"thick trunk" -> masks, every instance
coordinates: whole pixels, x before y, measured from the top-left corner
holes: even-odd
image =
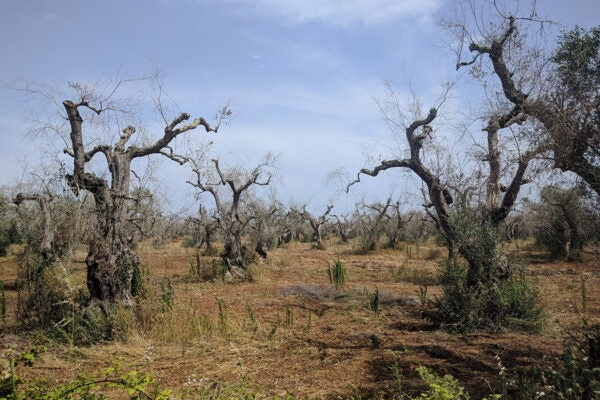
[[[242,239],[240,234],[234,233],[227,236],[226,241],[224,247],[223,260],[230,270],[233,267],[238,267],[244,269],[247,267],[245,257],[245,250],[242,243]]]
[[[113,203],[113,207],[98,213],[97,235],[91,241],[86,259],[87,271],[87,285],[92,302],[111,303],[115,301],[130,305],[133,299],[132,284],[134,273],[139,266],[140,261],[138,256],[132,249],[128,238],[125,217],[125,199],[119,199]]]
[[[581,227],[577,218],[569,209],[567,206],[561,205],[561,209],[562,209],[565,220],[569,229],[569,242],[568,261],[580,261],[582,257],[582,254],[584,242],[581,232]]]

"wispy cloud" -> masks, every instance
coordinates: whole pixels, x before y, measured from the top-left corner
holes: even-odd
[[[302,0],[229,0],[233,3],[245,4],[261,14],[281,18],[294,23],[303,23],[313,21],[318,21],[332,25],[345,26],[357,23],[372,25],[404,17],[415,17],[419,18],[426,17],[437,11],[441,4],[441,0],[314,0],[310,1]]]

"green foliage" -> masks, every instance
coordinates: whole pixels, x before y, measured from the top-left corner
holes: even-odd
[[[441,275],[442,295],[431,301],[432,308],[425,310],[425,316],[454,332],[466,332],[480,328],[499,331],[508,326],[518,329],[530,331],[538,329],[543,318],[543,311],[539,304],[539,293],[537,289],[530,286],[522,274],[518,278],[510,277],[493,286],[485,286],[481,285],[473,287],[466,284],[467,268],[455,259],[448,259],[443,262]]]
[[[193,236],[191,235],[184,235],[182,239],[182,247],[185,248],[191,248],[196,247],[197,242]]]
[[[493,226],[491,222],[487,220],[480,221],[478,217],[467,212],[457,212],[451,216],[450,222],[455,232],[455,247],[463,258],[467,261],[468,269],[466,272],[466,282],[470,287],[480,283],[484,285],[488,285],[500,273],[503,266],[502,255],[498,250],[499,234],[497,228]]]
[[[581,328],[571,333],[564,345],[565,349],[563,355],[556,361],[555,366],[551,372],[546,378],[548,387],[552,387],[552,398],[563,399],[579,399],[590,400],[600,398],[600,325],[589,325],[585,322]]]
[[[31,366],[35,360],[38,354],[47,351],[47,347],[42,345],[33,345],[27,347],[20,353],[15,352],[6,361],[6,365],[0,365],[0,400],[9,399],[20,399],[18,390],[18,386],[23,383],[17,373],[18,366]]]
[[[170,280],[168,277],[164,277],[160,283],[161,297],[160,295],[161,307],[161,312],[165,313],[169,312],[173,307],[175,297],[174,294],[174,289]]]
[[[368,291],[365,287],[365,295],[367,300],[368,308],[369,310],[374,311],[378,315],[381,311],[381,303],[380,294],[378,289],[377,286],[373,292]]]
[[[460,385],[456,379],[450,375],[446,375],[441,377],[431,370],[423,366],[419,366],[416,370],[419,375],[429,387],[429,392],[421,394],[420,399],[429,400],[462,400],[460,399],[468,400],[469,396]]]
[[[514,328],[525,331],[539,331],[543,317],[543,309],[539,304],[540,297],[538,289],[529,285],[525,280],[524,273],[516,277],[514,276],[500,283],[497,288],[501,303],[503,307],[502,311],[506,315],[507,323]]]
[[[478,217],[467,212],[458,212],[453,214],[450,222],[455,232],[454,245],[465,262],[460,261],[457,257],[450,257],[442,262],[442,270],[440,276],[440,282],[442,286],[442,295],[431,302],[432,309],[425,310],[425,316],[454,332],[465,332],[475,329],[487,329],[499,331],[510,325],[519,329],[533,330],[539,327],[542,314],[541,309],[537,306],[539,296],[537,290],[529,286],[522,272],[519,278],[515,278],[515,272],[523,269],[507,258],[498,248],[499,234],[497,227],[487,220],[480,221]]]
[[[557,71],[562,82],[571,93],[580,96],[596,92],[600,84],[600,27],[591,28],[589,31],[577,25],[573,30],[564,32],[558,42],[558,47],[551,59],[557,66]]]
[[[218,307],[218,327],[220,332],[224,335],[226,335],[228,331],[227,312],[227,306],[225,302],[222,298],[216,298],[216,300]]]
[[[331,285],[335,286],[336,290],[338,290],[344,287],[346,283],[347,276],[347,272],[340,259],[338,255],[333,264],[328,263],[327,269],[326,271]]]
[[[536,365],[526,369],[505,370],[498,358],[500,380],[499,391],[505,398],[519,400],[539,399],[558,400],[593,400],[600,399],[600,325],[589,326],[585,321],[582,326],[572,331],[564,342],[563,354],[555,359],[552,366],[543,370]]]
[[[19,392],[6,399],[22,400],[31,398],[49,400],[73,400],[77,399],[94,400],[102,400],[117,397],[132,400],[146,399],[161,400],[167,400],[171,398],[172,390],[162,390],[156,378],[147,373],[135,369],[125,372],[116,367],[107,368],[101,376],[86,374],[82,374],[72,381],[68,383],[53,386],[40,382],[25,389],[23,393]]]

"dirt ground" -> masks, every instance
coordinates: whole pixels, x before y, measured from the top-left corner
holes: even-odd
[[[195,282],[189,279],[193,251],[176,243],[157,249],[145,244],[138,250],[157,287],[167,276],[175,291],[171,313],[153,317],[154,326],[145,330],[134,328],[121,340],[82,348],[55,344],[38,356],[33,365],[21,368],[18,373],[25,382],[40,378],[55,382],[68,382],[82,372],[99,373],[111,366],[147,371],[158,378],[162,387],[171,389],[179,396],[187,389],[202,387],[215,392],[222,387],[244,387],[258,398],[272,398],[289,394],[299,398],[386,398],[397,392],[400,383],[404,392],[417,396],[424,388],[414,369],[417,365],[426,365],[441,375],[452,374],[471,394],[471,398],[480,398],[499,379],[500,363],[507,368],[547,363],[562,350],[562,338],[580,323],[584,309],[592,323],[600,318],[600,265],[593,259],[579,263],[546,262],[532,254],[520,253],[532,260],[527,269],[528,278],[540,288],[547,315],[542,332],[537,334],[475,332],[461,336],[437,329],[421,316],[423,300],[439,294],[436,276],[439,258],[444,253],[434,246],[405,245],[400,250],[380,250],[373,254],[357,255],[351,245],[331,240],[325,250],[312,249],[309,243],[293,243],[272,251],[266,258],[250,268],[254,281],[249,283]],[[15,289],[16,267],[14,256],[0,259],[0,276],[6,288],[7,321],[0,337],[0,351],[36,340],[15,330],[16,293]],[[338,256],[347,270],[347,284],[338,291],[330,285],[325,268]],[[82,254],[67,268],[76,269],[83,283],[84,267]],[[376,289],[379,294],[381,311],[376,313],[368,306]],[[213,258],[203,256],[202,263],[209,268]]]

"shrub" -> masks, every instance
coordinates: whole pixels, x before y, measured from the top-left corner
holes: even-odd
[[[364,289],[366,298],[367,300],[368,309],[375,312],[378,315],[381,311],[381,301],[379,289],[378,290],[377,286],[373,292],[368,291],[366,288]]]
[[[440,279],[442,286],[442,295],[431,301],[432,307],[425,311],[425,316],[454,332],[466,332],[478,328],[489,329],[497,332],[507,326],[511,326],[518,329],[535,330],[540,327],[543,315],[543,311],[539,304],[539,291],[529,285],[522,274],[517,278],[511,277],[494,285],[487,286],[481,285],[469,287],[466,283],[466,266],[454,259],[446,259],[442,264],[442,269]]]
[[[419,398],[425,400],[468,400],[469,396],[460,385],[456,379],[450,375],[446,375],[441,377],[424,366],[421,366],[416,369],[419,375],[429,387],[429,391],[427,393],[423,393]]]
[[[182,247],[185,248],[190,248],[197,247],[197,242],[192,235],[184,235],[182,239]]]

